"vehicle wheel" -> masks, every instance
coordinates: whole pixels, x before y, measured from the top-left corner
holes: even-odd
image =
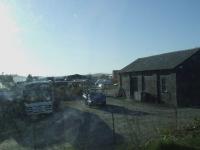
[[[104,102],[103,101],[102,106],[105,106],[106,104],[106,102]]]
[[[55,103],[53,109],[55,112],[59,112],[60,110],[60,103]]]

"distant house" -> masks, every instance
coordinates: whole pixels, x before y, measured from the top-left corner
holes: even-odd
[[[87,79],[87,76],[78,74],[73,74],[75,75],[70,75],[66,77],[66,80],[71,81],[76,80],[79,79],[77,80],[82,79]]]
[[[14,86],[14,82],[13,77],[12,75],[0,75],[0,79],[1,87],[4,88],[9,88],[13,86]]]
[[[196,49],[185,50],[168,53],[152,56],[148,57],[140,58],[136,60],[122,69],[121,68],[120,75],[120,86],[124,91],[125,95],[129,98],[138,101],[143,101],[161,103],[165,103],[171,105],[177,106],[181,106],[200,105],[200,48],[194,48]]]

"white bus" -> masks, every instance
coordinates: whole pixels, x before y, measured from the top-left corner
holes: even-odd
[[[53,83],[50,81],[39,81],[37,82],[31,82],[26,84],[23,91],[24,102],[24,106],[26,114],[29,115],[47,114],[49,114],[53,112],[55,106],[54,96]]]

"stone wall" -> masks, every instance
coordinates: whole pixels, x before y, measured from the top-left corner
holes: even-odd
[[[147,95],[147,97],[146,101],[156,101],[157,95],[157,78],[156,74],[151,74],[153,75],[145,75],[144,78],[144,83],[145,81],[144,86],[144,91]]]
[[[122,86],[123,91],[124,89],[125,95],[128,99],[129,97],[130,99],[130,78],[129,74],[124,74],[121,76]]]
[[[177,102],[176,89],[176,74],[174,73],[166,75],[161,75],[160,78],[161,95],[161,101],[169,105],[173,106],[177,106]],[[163,77],[166,81],[166,91],[162,91],[162,81]]]

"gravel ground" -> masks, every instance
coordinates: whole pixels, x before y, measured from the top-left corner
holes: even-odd
[[[41,117],[34,120],[27,118],[23,119],[15,118],[6,118],[2,120],[1,125],[3,124],[0,134],[0,149],[8,150],[13,149],[19,150],[34,149],[62,150],[68,149],[72,150],[77,149],[86,150],[114,149],[118,148],[125,149],[132,147],[138,148],[150,139],[159,136],[161,131],[168,128],[181,127],[188,124],[196,117],[200,117],[200,109],[188,108],[179,108],[176,115],[176,111],[172,108],[151,104],[135,103],[131,101],[121,99],[107,98],[107,106],[103,107],[87,107],[82,100],[68,101],[62,103],[62,110],[51,115]]]

